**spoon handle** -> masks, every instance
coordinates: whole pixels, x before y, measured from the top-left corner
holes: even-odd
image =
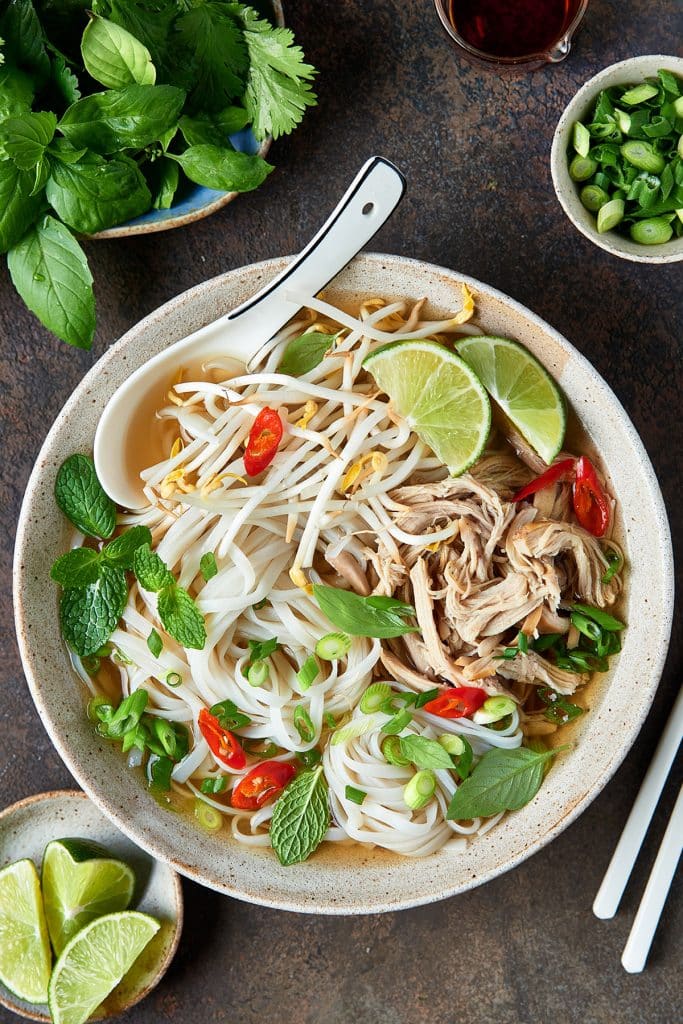
[[[259,351],[270,339],[299,310],[296,301],[284,297],[285,290],[306,295],[314,295],[329,283],[379,230],[394,210],[405,192],[405,178],[393,164],[384,158],[375,156],[365,163],[325,223],[294,261],[262,289],[222,319],[224,325],[238,321],[248,338],[242,340],[251,351],[243,351],[247,364],[255,362]]]

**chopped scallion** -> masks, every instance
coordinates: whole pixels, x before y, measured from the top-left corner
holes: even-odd
[[[345,786],[345,798],[361,806],[367,796],[366,792],[350,785]]]
[[[626,625],[601,609],[589,605],[577,603],[572,606],[572,610],[582,614],[593,620],[605,630],[618,632],[624,630]]]
[[[367,714],[371,714],[381,709],[383,704],[392,697],[392,690],[390,684],[383,682],[378,682],[370,685],[364,692],[361,698],[359,707],[362,713]]]
[[[435,699],[440,695],[441,691],[440,687],[434,687],[434,688],[424,691],[417,695],[414,704],[416,709],[422,708],[426,704]]]
[[[310,655],[303,664],[297,673],[297,679],[303,692],[308,690],[320,673],[320,667],[314,655]]]
[[[381,746],[382,753],[388,763],[392,765],[401,767],[406,766],[412,762],[401,753],[400,738],[395,735],[389,735],[382,741]]]
[[[436,777],[433,771],[429,769],[423,769],[415,774],[406,785],[403,791],[403,798],[406,805],[413,810],[418,810],[427,804],[432,798],[436,789]]]
[[[200,786],[201,792],[207,795],[216,794],[221,792],[226,788],[227,782],[226,778],[222,775],[217,777],[207,777],[202,780]]]
[[[315,727],[308,711],[301,706],[297,706],[294,712],[294,725],[303,743],[310,743],[315,737]]]
[[[331,729],[336,729],[337,723],[332,713],[330,712],[325,712],[323,716],[323,720],[326,726]]]
[[[297,752],[297,759],[302,763],[305,768],[313,768],[322,760],[322,753],[315,747],[308,750]]]
[[[210,832],[217,832],[222,828],[223,820],[221,813],[216,809],[200,799],[196,799],[194,806],[194,814],[201,827]]]
[[[620,570],[622,566],[622,557],[616,551],[612,551],[607,555],[608,567],[604,575],[602,576],[601,581],[605,585],[609,583]]]
[[[327,634],[316,643],[315,652],[321,659],[328,661],[336,660],[345,656],[349,651],[351,644],[351,639],[347,634],[340,632]]]
[[[179,672],[172,671],[167,673],[164,680],[167,685],[172,688],[175,688],[181,685],[182,681],[182,677]]]
[[[517,706],[514,700],[508,697],[502,695],[488,698],[484,703],[482,707],[473,714],[472,719],[475,723],[485,725],[497,722],[514,712]]]
[[[109,699],[103,695],[99,694],[92,697],[89,701],[87,707],[87,716],[92,721],[101,721],[103,720],[98,713],[98,709],[103,708],[110,709],[110,714],[113,714],[114,709]]]
[[[397,735],[405,729],[412,719],[412,714],[404,708],[396,714],[380,728],[382,732],[388,735]]]
[[[267,682],[270,676],[270,668],[268,664],[265,660],[256,660],[249,667],[247,673],[247,680],[250,686],[255,687],[261,687]]]
[[[465,750],[465,743],[461,737],[453,734],[443,734],[437,737],[437,740],[442,747],[452,756],[460,756]]]
[[[517,646],[520,653],[527,654],[528,652],[528,637],[524,632],[520,631],[517,637]]]

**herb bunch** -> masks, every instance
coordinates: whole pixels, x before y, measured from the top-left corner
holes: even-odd
[[[89,349],[95,331],[95,301],[88,261],[74,234],[93,234],[154,209],[168,209],[190,182],[221,191],[247,192],[258,187],[273,169],[263,158],[236,150],[228,137],[249,125],[258,141],[292,132],[316,98],[309,83],[315,73],[288,29],[274,27],[250,6],[214,0],[5,0],[0,3],[0,252],[6,252],[12,281],[23,300],[47,328],[69,344]]]

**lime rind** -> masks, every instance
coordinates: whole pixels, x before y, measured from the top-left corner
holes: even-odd
[[[60,954],[72,937],[93,919],[113,912],[125,910],[131,902],[135,883],[134,873],[127,864],[109,857],[104,848],[86,841],[65,839],[50,841],[44,853],[42,867],[42,882],[44,906],[49,935],[56,955]]]
[[[563,447],[566,426],[566,409],[563,395],[551,375],[529,350],[514,340],[492,336],[473,336],[456,343],[457,351],[477,375],[491,396],[530,445],[547,464],[551,464]]]
[[[136,911],[123,911],[98,918],[87,925],[72,938],[62,951],[52,973],[48,989],[48,1003],[54,1024],[83,1024],[93,1012],[120,982],[160,928],[159,922],[147,915]]]
[[[385,344],[364,358],[363,365],[373,376],[379,387],[388,394],[397,413],[405,418],[411,427],[445,465],[453,476],[459,476],[478,460],[486,445],[491,427],[491,408],[486,390],[471,367],[458,355],[437,342],[426,340],[407,340]]]
[[[37,870],[31,860],[23,859],[9,865],[0,871],[0,980],[14,995],[28,1003],[39,1004],[46,1002],[52,959]]]

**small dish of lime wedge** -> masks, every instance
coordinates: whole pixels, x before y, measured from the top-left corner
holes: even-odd
[[[27,798],[0,812],[0,890],[0,1004],[18,1014],[34,1020],[72,1024],[114,1016],[131,1007],[158,983],[171,961],[179,941],[183,915],[182,893],[178,876],[172,869],[148,856],[114,828],[82,791],[56,791]]]

